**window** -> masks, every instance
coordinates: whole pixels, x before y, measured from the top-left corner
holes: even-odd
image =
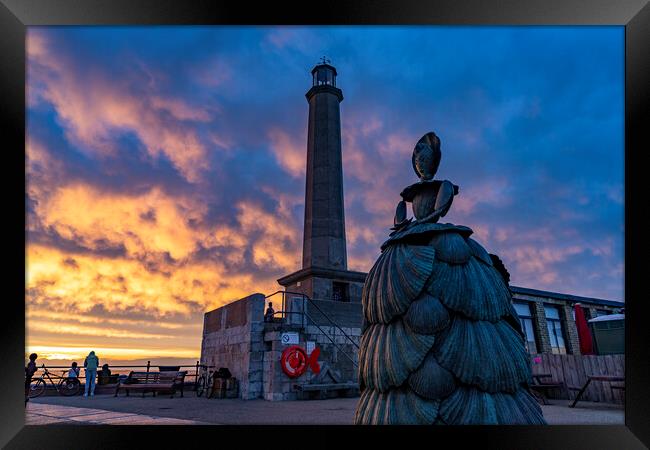
[[[332,300],[335,301],[349,302],[349,291],[348,284],[340,282],[333,282],[332,293]]]
[[[566,348],[562,324],[560,317],[559,309],[557,306],[549,305],[544,305],[544,307],[547,323],[548,332],[551,345],[552,354],[566,354]]]
[[[601,317],[599,316],[607,315],[611,314],[611,311],[600,309],[596,309],[596,317]]]
[[[537,349],[535,332],[534,331],[533,321],[530,304],[523,302],[513,302],[513,305],[517,313],[526,339],[525,346],[528,353],[534,354],[538,353]]]
[[[313,76],[313,86],[325,85],[329,85],[336,86],[336,81],[335,76],[333,70],[325,66],[320,66],[314,71]]]

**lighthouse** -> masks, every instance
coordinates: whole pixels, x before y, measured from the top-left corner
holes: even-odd
[[[305,205],[302,262],[302,269],[277,280],[287,291],[304,293],[314,300],[346,302],[359,302],[365,273],[351,271],[347,270],[347,259],[343,183],[340,104],[343,99],[343,92],[337,85],[337,71],[327,58],[321,58],[320,62],[311,70],[312,80],[311,86],[305,95],[308,103],[308,135],[307,139]]]
[[[316,267],[347,270],[347,259],[344,212],[341,138],[340,103],[343,99],[342,90],[336,87],[337,70],[323,59],[323,62],[312,69],[312,86],[306,94],[309,107],[305,202],[303,249],[303,268]]]

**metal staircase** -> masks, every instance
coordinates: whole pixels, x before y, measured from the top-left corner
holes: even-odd
[[[294,315],[300,315],[300,322],[301,330],[304,331],[306,325],[314,325],[336,348],[352,362],[355,367],[358,367],[358,364],[353,357],[346,352],[340,345],[335,342],[336,335],[342,335],[359,350],[359,345],[328,315],[308,296],[302,293],[283,291],[277,291],[265,297],[265,304],[268,299],[276,296],[281,295],[282,299],[282,305],[281,310],[274,313],[274,317],[278,316],[284,321]],[[328,321],[335,330],[334,338],[316,323],[307,311],[306,305],[312,307]],[[300,311],[295,311],[287,310],[287,303],[286,298],[287,294],[293,297],[300,297],[302,301],[302,306]],[[337,330],[341,333],[336,333]],[[305,321],[307,318],[307,324]]]

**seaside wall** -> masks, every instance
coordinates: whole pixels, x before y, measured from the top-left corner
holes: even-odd
[[[205,313],[201,353],[201,363],[214,366],[214,370],[225,366],[239,382],[239,397],[245,399],[253,399],[262,397],[262,360],[264,347],[263,340],[263,333],[264,295],[257,293],[236,301],[217,309]]]

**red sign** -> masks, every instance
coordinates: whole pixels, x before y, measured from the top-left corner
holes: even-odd
[[[577,303],[574,308],[575,312],[575,320],[578,333],[579,342],[580,350],[581,354],[586,355],[594,354],[592,338],[585,315],[584,311],[581,305]]]
[[[318,357],[320,354],[320,350],[317,346],[309,357],[306,352],[302,347],[293,345],[284,350],[281,356],[281,366],[284,373],[291,378],[296,378],[300,376],[310,367],[313,372],[317,374],[320,372],[320,367],[317,361]]]

